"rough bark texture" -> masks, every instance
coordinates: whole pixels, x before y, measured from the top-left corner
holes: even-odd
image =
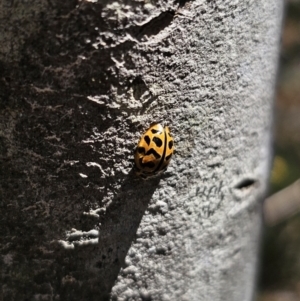
[[[130,1],[51,1],[12,2],[4,0],[0,15],[0,58],[1,66],[0,93],[1,211],[0,220],[1,278],[1,300],[188,300],[216,300],[244,301],[251,300],[254,290],[261,222],[261,200],[266,188],[270,157],[270,133],[282,10],[282,1],[264,0]],[[176,153],[167,171],[159,177],[146,181],[136,178],[133,171],[133,150],[140,136],[153,120],[169,125],[175,139]]]

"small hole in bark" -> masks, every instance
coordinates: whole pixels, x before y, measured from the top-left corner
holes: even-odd
[[[166,255],[166,250],[163,248],[158,248],[156,252],[158,255]]]
[[[249,188],[249,187],[254,185],[257,181],[257,180],[249,178],[244,178],[246,179],[242,179],[239,183],[234,186],[234,188],[242,190],[242,189]]]
[[[144,81],[139,77],[138,77],[134,79],[132,83],[133,93],[134,98],[137,100],[139,100],[144,93],[148,90],[146,85]]]

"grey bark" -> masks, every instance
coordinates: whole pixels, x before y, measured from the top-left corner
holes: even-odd
[[[261,222],[261,201],[266,189],[269,169],[272,110],[283,5],[281,1],[265,0],[215,1],[158,1],[153,2],[131,1],[60,1],[4,2],[0,13],[1,35],[0,57],[2,73],[0,81],[1,90],[0,115],[1,195],[0,235],[2,300],[228,300],[232,301],[251,300],[255,290]],[[135,176],[133,170],[133,151],[140,136],[153,121],[160,121],[170,127],[175,139],[176,152],[167,171],[159,177],[144,181]]]

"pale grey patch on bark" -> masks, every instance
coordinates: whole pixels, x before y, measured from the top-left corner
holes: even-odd
[[[137,45],[140,49],[151,51],[153,61],[158,63],[155,70],[138,56],[135,61],[142,62],[138,73],[152,92],[159,90],[157,99],[144,109],[148,123],[157,115],[157,120],[167,120],[175,137],[177,152],[167,172],[169,177],[160,181],[160,185],[151,198],[149,209],[143,217],[137,233],[138,237],[132,244],[112,292],[112,300],[251,300],[254,292],[258,253],[259,237],[261,229],[261,202],[267,183],[270,159],[270,141],[274,85],[276,77],[282,9],[282,4],[271,1],[234,2],[212,1],[194,1],[177,11],[170,25],[158,34]],[[158,203],[164,203],[167,211],[161,209]]]

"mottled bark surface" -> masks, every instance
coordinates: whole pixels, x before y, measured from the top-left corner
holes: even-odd
[[[57,1],[3,2],[0,17],[1,44],[0,49],[0,140],[1,176],[0,197],[1,300],[212,300],[251,301],[254,291],[261,223],[261,199],[265,191],[269,170],[272,105],[276,75],[282,10],[282,1],[265,0],[217,1],[158,1],[149,2],[137,1]],[[169,125],[175,139],[176,152],[167,171],[159,177],[144,182],[133,174],[133,151],[140,136],[153,120]]]

